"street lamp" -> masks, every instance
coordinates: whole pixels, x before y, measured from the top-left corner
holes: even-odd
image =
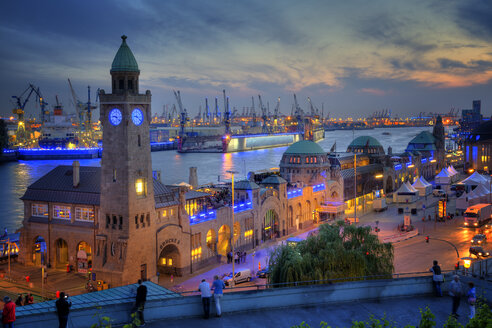
[[[231,244],[232,252],[232,277],[231,286],[234,287],[235,283],[235,258],[234,253],[235,255],[234,246],[234,229],[235,231],[234,222],[234,210],[235,204],[234,199],[235,195],[234,184],[234,174],[239,172],[231,170],[226,171],[226,172],[231,174],[232,178],[232,206],[231,204],[232,213],[231,218],[232,216],[232,236],[231,240],[232,240]]]

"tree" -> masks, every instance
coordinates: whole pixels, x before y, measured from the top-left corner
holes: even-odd
[[[7,129],[6,125],[4,121],[0,119],[0,154],[2,154],[4,149],[8,147],[8,136]]]
[[[271,255],[269,263],[271,270],[270,283],[286,283],[304,281],[340,279],[354,277],[382,275],[390,275],[393,271],[393,246],[389,243],[381,243],[375,234],[371,234],[371,227],[359,227],[345,224],[341,221],[334,225],[325,224],[320,226],[318,234],[310,237],[294,246],[282,245],[276,248]]]

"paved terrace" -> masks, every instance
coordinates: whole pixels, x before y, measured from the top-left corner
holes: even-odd
[[[302,286],[249,290],[225,294],[222,301],[224,315],[220,318],[215,318],[214,302],[212,305],[212,318],[206,320],[201,318],[203,314],[200,295],[180,295],[150,282],[145,282],[149,291],[144,314],[150,327],[290,327],[305,321],[313,327],[318,327],[321,321],[326,321],[333,327],[349,327],[353,320],[367,320],[372,313],[378,318],[387,314],[388,318],[403,327],[407,324],[417,325],[420,318],[419,309],[428,306],[436,316],[437,327],[442,327],[451,310],[451,299],[447,296],[440,298],[432,296],[432,278],[428,272],[420,275],[404,278],[353,281]],[[94,293],[72,296],[71,327],[88,327],[97,320],[97,314],[113,318],[113,326],[119,326],[130,321],[130,313],[135,301],[136,285],[130,285]],[[57,325],[54,300],[18,308],[16,327],[49,327]],[[468,279],[474,279],[478,294],[486,297],[492,293],[492,285],[489,281],[468,277],[463,277],[464,286]],[[459,310],[459,322],[466,323],[468,308],[464,302]],[[443,288],[445,295],[452,273],[448,273]]]

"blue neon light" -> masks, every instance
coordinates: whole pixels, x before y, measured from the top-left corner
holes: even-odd
[[[313,192],[318,192],[324,190],[325,190],[325,185],[323,184],[317,184],[319,185],[314,185],[313,188]]]
[[[301,196],[303,195],[303,189],[301,188],[297,189],[294,189],[290,191],[287,192],[287,198],[289,199]]]
[[[204,212],[191,216],[190,217],[190,225],[194,225],[196,224],[205,222],[216,219],[217,218],[216,211],[214,210],[210,211]]]
[[[400,164],[398,164],[393,167],[395,168],[393,169],[398,170],[402,169],[402,165]]]
[[[422,158],[421,163],[424,164],[427,162],[427,158]]]
[[[256,137],[260,137],[273,136],[270,134],[252,134],[250,135],[232,135],[229,137],[234,138],[245,138]],[[293,132],[289,133],[282,133],[274,134],[274,136],[291,135],[295,135],[300,134],[297,132]]]
[[[234,212],[237,213],[242,212],[244,211],[253,209],[252,202],[250,201],[247,202],[235,205],[234,208]]]
[[[175,142],[169,141],[165,141],[167,142],[150,142],[151,145],[171,145]]]
[[[406,165],[406,167],[410,167],[408,166],[412,165],[412,162],[407,162]]]

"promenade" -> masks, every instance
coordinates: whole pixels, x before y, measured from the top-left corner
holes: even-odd
[[[165,326],[169,328],[187,327],[214,328],[221,327],[225,328],[270,327],[288,328],[300,324],[303,320],[312,327],[319,327],[320,322],[325,321],[332,327],[350,327],[353,321],[368,321],[371,314],[379,319],[386,315],[387,319],[396,323],[396,327],[403,327],[409,324],[414,326],[418,326],[420,319],[419,309],[428,306],[436,317],[436,328],[442,328],[451,311],[451,298],[446,296],[441,298],[421,296],[423,297],[389,298],[380,301],[358,301],[307,307],[300,307],[253,311],[229,314],[224,312],[221,318],[213,317],[206,320],[200,317],[195,318],[173,319],[163,321],[147,322],[146,327],[156,328]],[[463,299],[458,311],[459,315],[458,321],[463,324],[467,324],[469,311],[467,303]],[[213,312],[216,305],[212,302],[211,306]]]

